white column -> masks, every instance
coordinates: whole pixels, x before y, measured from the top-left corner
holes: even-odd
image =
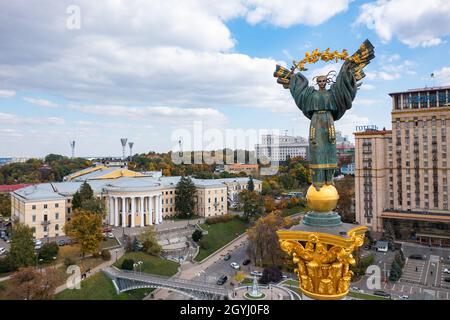
[[[144,224],[144,198],[142,195],[140,198],[140,226],[142,227],[146,226]]]
[[[122,203],[122,227],[125,227],[126,225],[126,210],[125,205],[126,199],[125,197],[121,197]]]
[[[113,197],[111,196],[109,196],[109,219],[108,224],[110,225],[114,225],[114,206]]]
[[[119,214],[118,201],[118,197],[114,197],[114,211],[115,215],[114,220],[114,224],[115,226],[119,226]]]
[[[163,219],[162,218],[162,195],[161,193],[158,197],[159,201],[159,223],[161,223]]]
[[[153,197],[152,196],[148,196],[147,199],[148,207],[149,223],[151,225],[153,225],[153,214],[152,212],[153,208],[152,201]]]
[[[158,200],[158,195],[156,195],[153,197],[154,203],[154,212],[155,224],[159,224],[159,218],[158,216],[160,204]]]
[[[129,198],[131,199],[131,227],[135,227],[135,223],[136,207],[136,198],[134,197]]]

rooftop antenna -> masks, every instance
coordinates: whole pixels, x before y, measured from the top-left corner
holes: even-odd
[[[125,161],[125,156],[126,148],[127,140],[129,139],[125,138],[121,138],[121,140],[120,138],[123,150],[123,155],[122,160]]]
[[[71,157],[73,160],[75,153],[75,141],[70,141],[71,153]]]
[[[178,140],[179,146],[179,156],[181,157],[183,155],[182,142],[182,137],[179,137],[179,142]]]
[[[134,143],[135,142],[130,142],[128,143],[130,150],[130,161],[132,161],[132,150]]]

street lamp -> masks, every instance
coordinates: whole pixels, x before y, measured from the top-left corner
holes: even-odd
[[[135,268],[139,267],[139,275],[141,275],[141,266],[143,263],[143,261],[138,261],[138,262],[133,264],[134,269]]]
[[[116,257],[116,263],[118,259],[118,249],[115,249]]]

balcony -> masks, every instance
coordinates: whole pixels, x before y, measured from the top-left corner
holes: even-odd
[[[41,224],[43,226],[48,226],[51,222],[48,220],[44,220],[46,221],[42,221]]]

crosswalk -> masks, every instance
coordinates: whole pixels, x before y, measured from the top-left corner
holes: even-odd
[[[407,258],[403,271],[402,275],[400,280],[404,282],[415,283],[420,284],[424,284],[425,277],[426,271],[426,262],[422,260],[418,260],[410,259]]]
[[[450,278],[450,274],[444,272],[445,269],[450,269],[450,264],[446,263],[442,263],[441,265],[440,276],[438,280],[440,281],[440,287],[450,289],[450,282],[446,282],[445,279],[446,278]]]

